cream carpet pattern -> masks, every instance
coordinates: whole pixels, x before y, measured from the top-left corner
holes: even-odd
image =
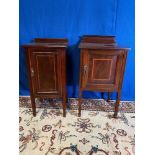
[[[134,126],[135,116],[133,110],[131,113],[131,106],[129,111],[125,112],[125,110],[118,113],[118,119],[113,119],[113,112],[100,110],[90,110],[88,109],[82,110],[82,114],[81,117],[77,117],[77,109],[68,109],[67,111],[66,118],[62,117],[62,109],[54,109],[43,107],[37,108],[37,116],[33,118],[32,114],[31,107],[21,106],[22,100],[30,100],[26,98],[20,98],[19,119],[19,149],[20,155],[134,155],[135,141]],[[132,104],[132,108],[134,107]]]

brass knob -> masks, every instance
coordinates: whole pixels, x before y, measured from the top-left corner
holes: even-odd
[[[35,69],[31,68],[31,77],[34,77],[34,70]]]
[[[84,79],[86,77],[87,73],[87,67],[88,69],[87,65],[84,65],[83,68],[83,73]]]

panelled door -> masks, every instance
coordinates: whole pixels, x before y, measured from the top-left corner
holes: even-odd
[[[92,50],[88,49],[90,50],[85,50],[82,52],[83,58],[83,63],[82,80],[83,82],[82,87],[88,89],[86,88],[90,89],[95,87],[96,90],[100,89],[104,89],[108,88],[110,90],[116,90],[119,83],[120,75],[121,71],[122,57],[121,51],[101,50]]]
[[[62,93],[62,83],[60,77],[61,79],[61,53],[59,50],[55,50],[51,49],[52,50],[43,49],[45,50],[37,49],[33,49],[31,52],[30,56],[31,60],[31,66],[30,70],[31,74],[31,77],[33,81],[35,94],[38,95],[47,95],[45,96],[51,95],[55,95],[55,97],[60,97]]]

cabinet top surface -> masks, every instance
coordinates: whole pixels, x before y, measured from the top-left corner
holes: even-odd
[[[49,47],[60,48],[66,48],[68,44],[68,40],[67,39],[55,38],[36,38],[35,37],[34,42],[23,45],[24,48],[33,47],[38,47],[36,48],[44,47],[51,48]]]
[[[81,42],[79,46],[79,48],[88,49],[113,49],[120,50],[118,49],[122,50],[120,49],[129,50],[130,50],[130,48],[115,46],[109,45],[101,43],[83,43]]]
[[[22,46],[26,48],[29,47],[39,47],[37,48],[42,47],[50,47],[63,48],[67,47],[67,44],[65,43],[29,43]]]
[[[116,41],[115,36],[107,36],[91,35],[84,35],[81,39],[79,46],[79,48],[90,49],[119,49],[130,50],[130,48],[122,47],[117,46],[117,45]]]

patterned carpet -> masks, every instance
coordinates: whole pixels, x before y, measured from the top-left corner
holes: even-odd
[[[121,111],[117,120],[112,117],[113,112],[110,112],[113,108],[114,103],[112,102],[109,104],[101,100],[84,100],[84,104],[82,113],[82,117],[77,117],[77,99],[70,99],[69,101],[72,105],[69,106],[71,110],[68,109],[67,112],[66,118],[62,117],[62,112],[61,108],[52,108],[49,106],[51,101],[47,101],[43,100],[37,101],[37,116],[35,117],[32,116],[32,112],[30,107],[30,101],[29,97],[20,97],[19,101],[20,105],[19,112],[19,147],[20,155],[134,155],[135,140],[134,131],[134,122],[135,118],[134,111],[134,103],[124,102],[121,103]],[[106,105],[103,110],[99,105],[103,105],[101,104]],[[92,106],[99,107],[95,109],[96,108],[91,109]],[[56,107],[59,105],[55,103]]]

